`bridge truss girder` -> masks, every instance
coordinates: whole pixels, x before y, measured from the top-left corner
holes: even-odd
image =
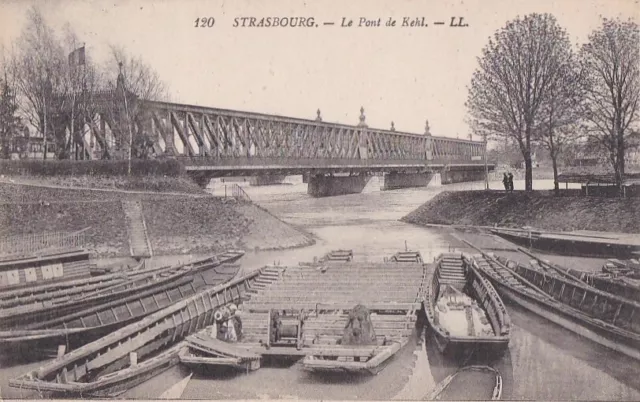
[[[176,156],[202,157],[214,159],[241,158],[329,159],[376,160],[418,160],[448,162],[470,161],[482,155],[484,144],[479,142],[375,129],[364,126],[353,126],[309,120],[161,102],[142,101],[148,121],[141,124],[158,143],[158,150]]]

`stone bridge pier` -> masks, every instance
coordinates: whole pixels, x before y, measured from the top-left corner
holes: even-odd
[[[311,176],[307,176],[307,193],[314,197],[325,197],[361,193],[371,178],[371,175],[364,173],[357,175],[339,176],[320,174]]]
[[[418,187],[425,187],[429,185],[434,177],[434,173],[425,172],[423,173],[409,173],[389,172],[384,175],[384,182],[382,190],[389,190]]]

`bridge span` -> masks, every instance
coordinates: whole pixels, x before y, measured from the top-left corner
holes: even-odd
[[[147,154],[137,157],[171,157],[181,161],[189,175],[202,185],[208,183],[211,178],[231,176],[256,176],[255,183],[267,183],[276,181],[284,175],[301,174],[309,184],[309,193],[315,196],[336,195],[361,191],[371,174],[382,172],[385,176],[385,189],[426,186],[434,175],[440,174],[443,183],[482,180],[485,168],[484,160],[485,146],[483,142],[432,136],[427,122],[424,133],[419,134],[397,131],[392,122],[389,130],[372,128],[367,125],[364,109],[360,110],[359,122],[355,125],[324,122],[318,109],[316,119],[304,119],[258,113],[140,99],[124,90],[120,81],[117,90],[99,94],[95,97],[102,99],[93,110],[91,116],[84,116],[84,123],[74,122],[73,116],[67,111],[60,114],[62,125],[57,129],[76,133],[76,155],[80,146],[82,158],[125,157],[134,143],[146,143]],[[70,124],[77,126],[70,131]]]

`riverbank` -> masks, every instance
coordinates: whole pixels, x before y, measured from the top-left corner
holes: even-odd
[[[528,193],[523,191],[508,193],[501,191],[461,191],[457,192],[443,192],[402,218],[403,222],[420,225],[431,224],[516,227],[530,226],[541,229],[560,231],[585,230],[627,233],[640,233],[640,223],[637,219],[640,214],[640,204],[632,198],[608,198],[577,196],[569,196],[555,197],[551,191],[536,191]]]
[[[124,206],[124,201],[140,201],[147,231],[154,255],[207,254],[219,252],[232,247],[255,250],[287,249],[309,245],[315,241],[311,235],[288,224],[256,205],[231,198],[215,197],[200,190],[199,194],[178,192],[126,191],[69,187],[65,188],[55,185],[56,180],[39,184],[0,182],[0,237],[51,232],[73,232],[88,228],[85,232],[86,246],[96,258],[113,258],[129,256],[129,237]],[[182,179],[166,178],[179,184]]]

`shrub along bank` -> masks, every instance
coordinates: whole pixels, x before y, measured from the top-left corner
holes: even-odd
[[[177,160],[168,159],[164,160],[132,160],[130,175],[128,171],[128,160],[95,160],[83,161],[61,160],[0,160],[0,175],[5,179],[10,178],[16,182],[42,185],[72,187],[163,192],[177,192],[195,194],[202,194],[203,190],[192,180],[185,175],[184,168]]]
[[[539,191],[529,193],[523,192],[508,193],[493,191],[463,191],[441,193],[401,219],[406,222],[420,225],[431,224],[489,226],[517,227],[530,226],[541,229],[561,231],[584,230],[605,231],[627,233],[640,233],[640,205],[635,198],[610,198],[575,196],[554,197],[551,192]]]
[[[42,176],[46,177],[65,176],[128,176],[129,160],[41,160],[25,159],[23,160],[0,160],[0,174],[10,176]],[[184,174],[184,168],[178,161],[171,159],[134,160],[131,163],[131,176],[169,176],[176,177]]]

